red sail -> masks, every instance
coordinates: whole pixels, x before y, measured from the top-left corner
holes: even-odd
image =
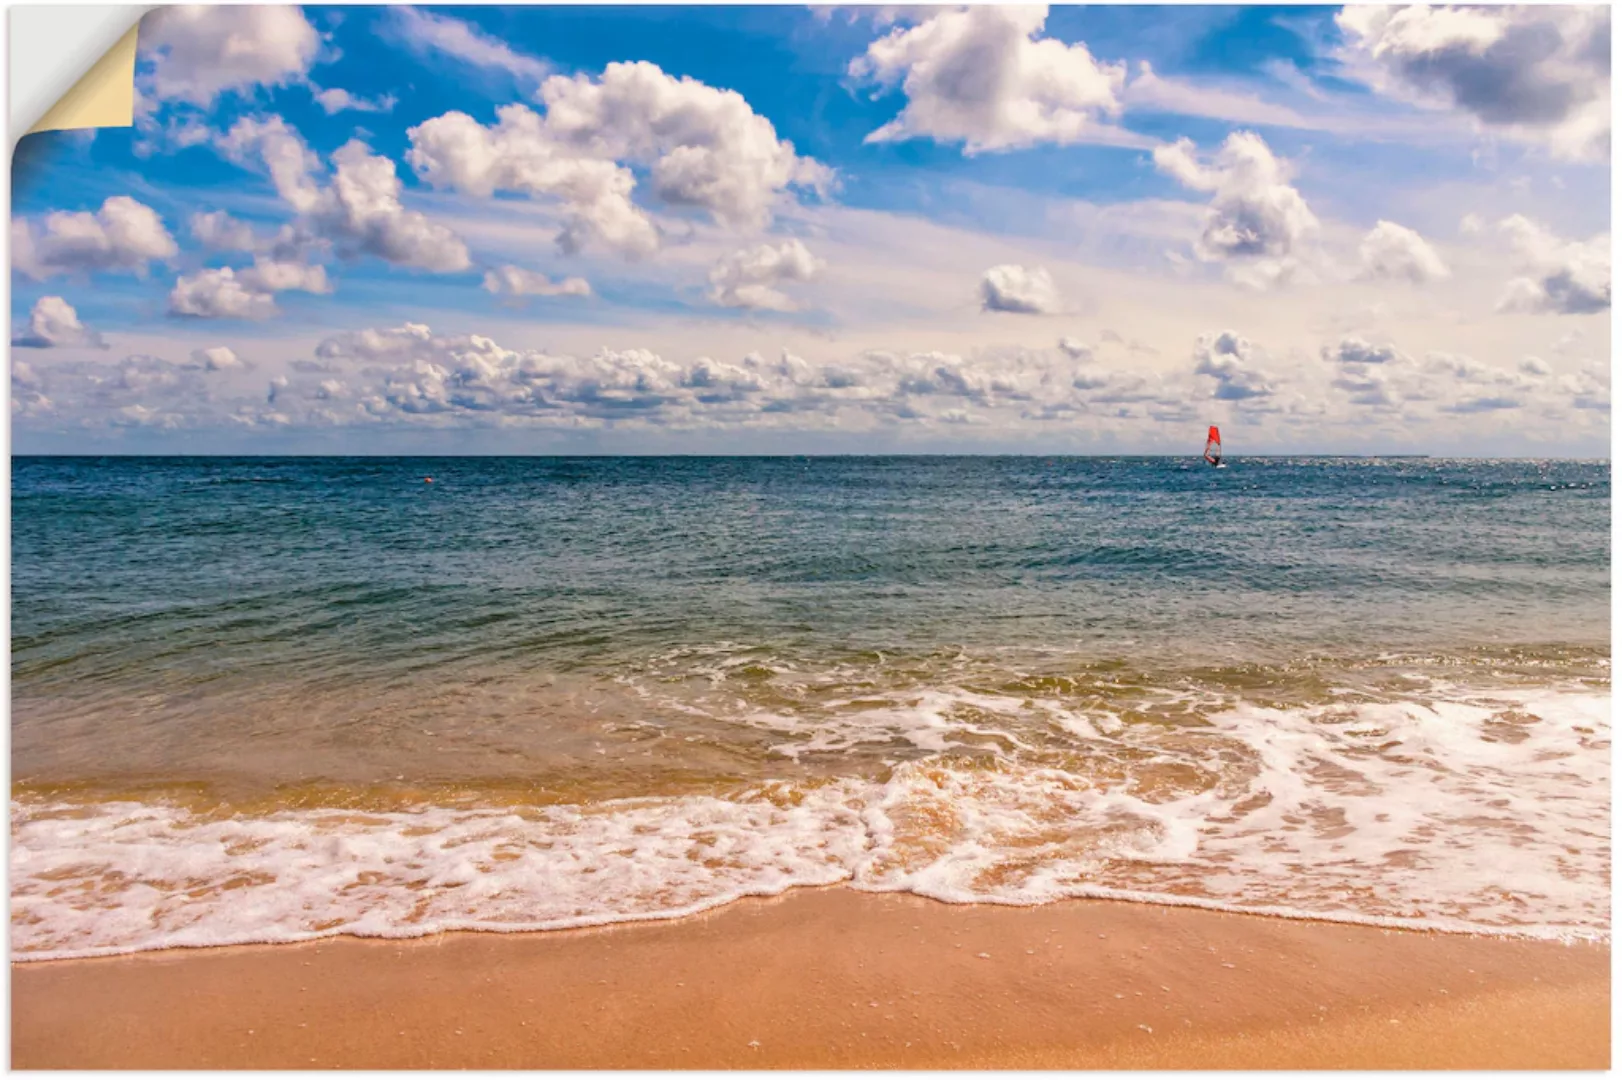
[[[1221,457],[1221,442],[1219,428],[1215,425],[1211,425],[1208,432],[1208,439],[1204,455],[1204,459],[1213,465],[1219,464]]]

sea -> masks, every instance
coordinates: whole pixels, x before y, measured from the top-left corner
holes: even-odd
[[[1468,934],[1610,940],[1610,470],[1608,461],[1252,457],[1211,468],[1195,457],[783,457],[748,458],[12,458],[10,945],[18,961],[332,936],[411,937],[451,930],[526,931],[676,917],[806,885],[911,893],[949,903],[1041,904],[1091,897]]]

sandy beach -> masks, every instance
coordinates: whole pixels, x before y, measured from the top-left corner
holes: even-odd
[[[1127,903],[1075,901],[1034,908],[963,905],[832,888],[740,903],[682,920],[538,934],[457,934],[403,941],[332,939],[304,944],[158,952],[110,958],[15,964],[12,969],[12,1068],[776,1068],[1215,1068],[1608,1068],[1610,1061],[1609,947],[1396,931]]]

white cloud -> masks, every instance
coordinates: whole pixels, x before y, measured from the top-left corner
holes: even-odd
[[[545,61],[517,53],[507,45],[468,22],[447,16],[434,14],[416,7],[400,6],[388,9],[394,21],[394,27],[407,43],[420,51],[432,51],[478,67],[502,70],[529,89],[535,87],[550,74],[551,68]]]
[[[980,285],[982,310],[1030,314],[1055,314],[1062,310],[1063,304],[1050,273],[1043,267],[1028,268],[1010,263],[989,268],[983,276]]]
[[[460,111],[447,113],[407,130],[412,145],[405,157],[420,177],[435,186],[485,198],[501,190],[559,199],[566,206],[569,220],[557,239],[563,250],[573,252],[597,243],[629,256],[649,254],[659,246],[657,229],[631,198],[636,182],[633,173],[610,158],[587,156],[553,136],[542,117],[523,105],[509,105],[497,109],[498,122],[487,128]]]
[[[1457,109],[1471,116],[1480,127],[1545,144],[1559,157],[1604,161],[1610,154],[1610,14],[1607,5],[1444,7],[1390,7],[1369,5],[1345,7],[1335,18],[1347,42],[1343,57],[1353,71],[1382,92],[1426,106]]]
[[[1586,349],[1586,335],[1579,329],[1573,329],[1562,334],[1555,341],[1552,346],[1553,351],[1562,355],[1572,355],[1580,353]]]
[[[776,245],[766,244],[737,251],[722,259],[710,272],[710,299],[720,306],[783,311],[796,310],[795,302],[775,286],[788,282],[804,282],[816,277],[824,264],[812,254],[800,240],[792,238]]]
[[[221,371],[244,370],[249,366],[231,349],[224,345],[192,350],[191,359],[208,371]]]
[[[314,216],[318,229],[331,232],[342,250],[376,256],[390,263],[438,272],[454,272],[466,269],[471,264],[465,244],[450,230],[432,222],[420,212],[406,210],[400,202],[401,183],[391,159],[371,153],[363,143],[351,141],[332,154],[335,176]]]
[[[1537,358],[1525,358],[1513,371],[1452,352],[1432,351],[1417,361],[1391,343],[1373,344],[1357,336],[1348,336],[1319,350],[1323,359],[1332,366],[1332,387],[1342,392],[1351,404],[1433,424],[1444,416],[1504,412],[1538,404],[1559,406],[1558,397],[1564,388],[1555,385],[1550,367]],[[1568,400],[1565,406],[1580,408]]]
[[[610,63],[600,76],[552,76],[541,87],[544,116],[516,103],[497,110],[498,122],[488,128],[459,112],[447,113],[410,129],[407,161],[429,183],[483,197],[502,190],[560,199],[570,218],[558,241],[565,251],[575,251],[595,242],[629,255],[647,254],[658,245],[657,231],[631,197],[637,181],[629,165],[645,168],[655,195],[668,206],[700,208],[726,227],[748,230],[764,227],[776,203],[793,187],[824,189],[833,181],[829,169],[799,155],[737,92],[719,90],[689,78],[674,79],[649,62]]]
[[[320,38],[298,7],[270,5],[179,5],[157,8],[143,19],[139,35],[140,54],[151,68],[138,79],[143,94],[161,100],[179,101],[207,108],[225,91],[244,91],[258,85],[278,86],[302,81],[319,51]]]
[[[1288,281],[1295,270],[1299,251],[1318,230],[1319,222],[1298,191],[1288,183],[1292,176],[1288,163],[1276,157],[1261,137],[1248,131],[1230,134],[1208,165],[1199,161],[1194,143],[1186,138],[1154,150],[1155,166],[1190,189],[1213,194],[1203,232],[1194,245],[1195,254],[1205,262],[1241,261],[1229,271],[1244,283],[1263,288]]]
[[[592,295],[592,290],[585,278],[571,277],[555,282],[543,274],[512,265],[504,265],[485,272],[483,286],[485,290],[498,295],[525,296],[568,296],[587,297]]]
[[[25,434],[52,431],[82,435],[130,426],[193,431],[335,429],[417,431],[534,432],[536,438],[604,437],[663,440],[684,432],[765,446],[782,437],[949,439],[952,426],[968,422],[999,447],[1105,433],[1145,450],[1164,449],[1208,421],[1211,407],[1226,405],[1237,439],[1273,444],[1295,436],[1319,447],[1404,425],[1422,450],[1469,433],[1488,438],[1529,428],[1520,409],[1569,436],[1602,438],[1608,422],[1609,382],[1602,363],[1544,372],[1525,365],[1524,350],[1502,368],[1450,352],[1413,360],[1384,339],[1337,338],[1308,357],[1297,343],[1268,355],[1234,333],[1200,335],[1192,363],[1165,368],[1102,337],[1099,357],[1079,363],[1074,348],[995,345],[956,349],[905,346],[860,351],[787,327],[805,346],[729,354],[593,344],[560,349],[515,346],[520,323],[486,334],[439,334],[422,323],[336,334],[295,360],[249,381],[222,351],[187,347],[191,359],[178,365],[139,355],[113,365],[57,358],[13,366],[13,411]],[[595,325],[573,340],[584,343],[603,332]],[[759,339],[759,326],[734,340]]]
[[[1158,75],[1148,61],[1139,61],[1139,74],[1125,86],[1123,101],[1128,111],[1161,111],[1183,116],[1201,116],[1247,125],[1266,125],[1296,128],[1323,127],[1326,121],[1308,119],[1290,108],[1265,101],[1255,95]]]
[[[219,251],[253,251],[256,245],[256,239],[252,227],[247,223],[234,218],[225,211],[195,212],[189,220],[189,228],[192,236],[207,249]]]
[[[1500,229],[1509,235],[1524,274],[1512,279],[1498,305],[1500,311],[1560,314],[1591,314],[1610,308],[1611,279],[1610,234],[1600,234],[1586,241],[1564,241],[1520,214],[1500,221]]]
[[[285,224],[269,235],[257,233],[251,225],[223,211],[195,212],[188,223],[191,236],[207,250],[218,252],[246,252],[265,256],[280,262],[307,262],[316,251],[324,251],[330,247],[330,241],[314,234],[306,224]]]
[[[324,340],[315,350],[318,361],[273,384],[270,403],[286,421],[311,422],[336,396],[321,384],[344,372],[344,398],[357,412],[350,420],[428,423],[518,421],[572,428],[584,424],[690,427],[832,425],[854,421],[927,425],[952,422],[951,413],[970,408],[1041,420],[1136,403],[1146,408],[1177,409],[1186,390],[1161,379],[1115,373],[1087,386],[1073,380],[1073,360],[1054,350],[997,350],[967,357],[939,351],[867,352],[845,362],[811,362],[784,349],[776,361],[752,352],[734,363],[701,356],[682,362],[648,349],[602,349],[585,356],[507,348],[479,334],[441,336],[422,323],[349,332]]]
[[[298,291],[316,294],[324,294],[332,291],[323,266],[293,262],[257,259],[252,266],[240,272],[241,279],[251,287],[271,292]]]
[[[1338,370],[1332,382],[1333,387],[1343,392],[1351,404],[1385,410],[1400,409],[1406,397],[1392,377],[1389,369],[1360,366],[1351,366]]]
[[[241,166],[249,168],[260,167],[267,173],[280,196],[299,213],[308,213],[314,210],[323,195],[313,174],[322,167],[320,159],[305,143],[302,137],[279,116],[261,117],[250,116],[239,119],[226,133],[215,137],[216,146],[228,159]]]
[[[1573,408],[1608,413],[1610,409],[1610,369],[1607,362],[1592,362],[1587,364],[1576,374],[1563,377],[1558,381],[1558,390],[1568,396]]]
[[[273,293],[254,289],[239,279],[231,267],[204,270],[178,278],[169,296],[169,310],[172,314],[206,318],[265,319],[277,313]]]
[[[241,165],[259,164],[270,176],[279,194],[300,216],[301,222],[316,236],[332,240],[343,257],[374,256],[394,264],[445,273],[468,269],[470,259],[465,243],[450,230],[403,206],[400,200],[402,186],[392,160],[372,153],[363,143],[353,139],[331,154],[333,173],[324,188],[315,174],[321,161],[280,117],[250,118],[241,119],[218,141],[223,153]]]
[[[1344,365],[1384,364],[1405,362],[1406,358],[1390,344],[1375,345],[1355,335],[1346,335],[1334,346],[1323,346],[1321,356],[1327,361]]]
[[[372,113],[390,113],[398,100],[392,95],[386,94],[374,99],[368,99],[356,96],[341,88],[327,88],[314,93],[314,101],[330,116],[345,111],[352,111]],[[395,10],[409,11],[414,9],[400,8]]]
[[[178,279],[169,296],[170,314],[206,318],[265,319],[277,314],[274,293],[292,290],[321,294],[331,291],[323,266],[257,259],[252,266],[238,271],[230,267],[207,269]]]
[[[178,247],[155,210],[125,195],[107,198],[95,213],[56,211],[48,214],[41,220],[13,219],[11,226],[12,268],[41,281],[57,274],[127,271],[143,277],[151,261],[166,260],[178,254]]]
[[[1433,248],[1418,232],[1389,221],[1381,220],[1363,239],[1359,248],[1361,276],[1372,279],[1389,279],[1421,284],[1444,279],[1451,275],[1449,269]]]
[[[34,367],[24,364],[13,364],[13,409],[19,416],[70,422],[77,433],[95,427],[114,429],[135,426],[174,430],[223,421],[204,384],[205,370],[201,364],[177,364],[152,356],[132,355],[112,364],[101,361],[68,361]]]
[[[1440,393],[1446,400],[1441,407],[1443,411],[1457,413],[1478,413],[1520,408],[1529,403],[1529,397],[1536,387],[1535,381],[1521,373],[1508,371],[1478,362],[1469,357],[1433,351],[1425,358],[1424,371],[1435,379]]]
[[[1194,353],[1196,374],[1212,377],[1217,381],[1211,396],[1217,400],[1243,401],[1271,396],[1274,390],[1270,377],[1255,365],[1260,352],[1251,342],[1231,331],[1207,333],[1199,336]]]
[[[1353,405],[1390,410],[1400,408],[1407,399],[1423,400],[1431,396],[1416,389],[1412,360],[1389,343],[1374,344],[1356,335],[1346,335],[1335,346],[1324,345],[1319,352],[1325,362],[1334,365],[1331,385],[1344,393]]]
[[[43,348],[72,347],[107,348],[101,336],[88,328],[81,322],[75,309],[61,296],[42,296],[33,304],[27,327],[13,336],[11,343],[14,347]]]
[[[21,360],[13,359],[11,364],[10,381],[11,408],[13,415],[20,418],[35,417],[49,417],[55,410],[54,402],[43,391],[43,380],[30,364]]]
[[[1148,145],[1147,141],[1106,123],[1121,112],[1119,94],[1125,82],[1125,66],[1098,63],[1083,42],[1071,45],[1041,36],[1048,8],[981,5],[936,13],[913,27],[900,27],[870,44],[865,53],[849,65],[850,75],[886,86],[899,84],[908,101],[899,116],[866,136],[870,143],[926,137],[939,142],[963,143],[966,153],[1004,150],[1044,143],[1106,142],[1127,145]]]
[[[1087,361],[1094,359],[1095,351],[1093,347],[1078,339],[1066,336],[1059,339],[1058,344],[1060,351],[1074,360]]]

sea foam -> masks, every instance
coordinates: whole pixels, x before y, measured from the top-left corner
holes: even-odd
[[[1565,939],[1609,937],[1609,698],[1592,690],[1511,688],[1484,693],[1436,685],[1408,700],[1346,700],[1297,709],[1231,703],[1187,724],[1127,722],[1108,714],[952,690],[831,710],[819,724],[751,711],[747,722],[785,732],[783,757],[850,748],[853,739],[901,739],[921,755],[895,761],[878,776],[760,782],[728,793],[537,807],[419,807],[380,813],[321,808],[225,815],[154,802],[14,799],[12,810],[12,947],[15,960],[38,960],[174,947],[297,941],[339,934],[403,938],[451,930],[525,931],[675,917],[796,887],[845,883],[860,890],[909,892],[950,902],[1038,904],[1085,896],[1413,928]],[[1036,745],[1033,726],[998,725],[1002,710],[1046,713],[1051,737]]]

